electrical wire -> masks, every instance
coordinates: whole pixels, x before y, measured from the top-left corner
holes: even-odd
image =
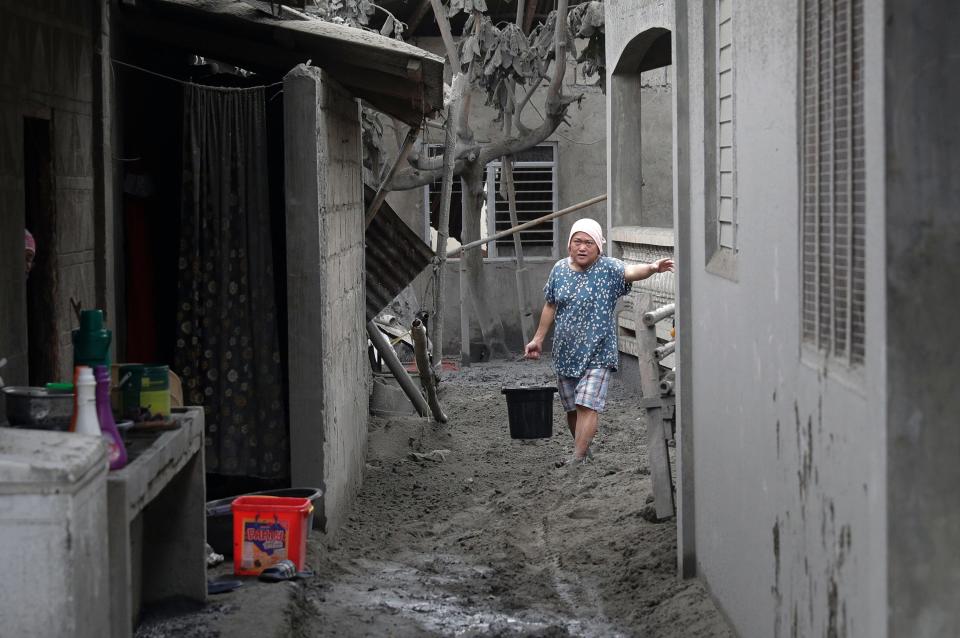
[[[186,86],[202,86],[209,89],[227,91],[235,91],[264,88],[264,89],[282,85],[282,81],[275,82],[270,84],[250,87],[220,87],[204,85],[167,75],[142,67],[116,59],[111,59],[113,64],[122,66],[137,70],[147,74],[151,75]]]

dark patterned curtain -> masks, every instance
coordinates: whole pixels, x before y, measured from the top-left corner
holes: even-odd
[[[269,205],[265,100],[264,89],[227,89],[189,85],[184,92],[184,175],[179,267],[178,331],[176,366],[184,381],[185,402],[206,407],[206,468],[209,473],[277,479],[289,476],[288,434],[280,358]]]

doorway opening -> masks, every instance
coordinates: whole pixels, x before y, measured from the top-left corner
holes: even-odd
[[[59,350],[56,315],[56,304],[58,277],[56,245],[57,241],[56,210],[54,194],[51,121],[47,119],[28,117],[23,122],[24,140],[23,151],[25,206],[25,227],[33,236],[36,246],[32,267],[27,276],[27,293],[28,379],[31,386],[41,385],[58,378]]]

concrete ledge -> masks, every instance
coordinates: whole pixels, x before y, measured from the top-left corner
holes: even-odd
[[[674,232],[672,228],[651,227],[643,226],[618,226],[610,229],[610,233],[609,240],[616,242],[652,245],[666,247],[674,247]]]
[[[150,502],[159,494],[170,481],[200,449],[203,441],[204,417],[202,407],[188,407],[181,413],[172,415],[182,425],[178,429],[165,432],[156,439],[153,444],[123,469],[111,472],[108,476],[108,485],[120,482],[125,483],[127,522],[131,521]]]
[[[160,434],[124,468],[110,473],[107,479],[107,507],[110,575],[110,637],[129,638],[138,617],[141,600],[149,602],[175,596],[206,602],[205,524],[205,481],[203,452],[204,416],[202,408],[190,407],[172,415],[181,427]]]

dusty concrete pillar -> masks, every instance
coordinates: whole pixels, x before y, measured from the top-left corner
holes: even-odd
[[[643,100],[640,72],[614,74],[611,79],[609,96],[610,104],[610,168],[611,192],[616,194],[610,198],[610,226],[636,225],[640,223],[642,207],[642,180],[641,105]]]
[[[4,559],[5,574],[0,586],[0,635],[60,638],[101,638],[109,635],[109,579],[106,482],[107,466],[105,449],[99,437],[48,431],[4,428],[0,436],[3,448],[0,466],[0,537],[9,548]]]
[[[960,527],[957,487],[960,482],[960,430],[957,426],[960,398],[956,390],[956,354],[960,348],[959,300],[953,292],[960,267],[960,227],[957,222],[960,133],[955,123],[960,91],[948,65],[930,63],[956,55],[955,25],[960,18],[960,5],[944,0],[921,3],[893,0],[884,4],[885,139],[886,145],[886,304],[887,442],[888,632],[890,636],[960,636],[960,614],[956,604],[960,578],[960,556],[956,548]],[[867,225],[883,221],[868,210]],[[867,323],[867,339],[883,339],[883,335],[872,336]]]
[[[368,384],[364,322],[364,216],[359,104],[320,69],[299,65],[284,78],[284,111],[286,211],[291,474],[293,485],[323,488],[322,510],[316,513],[315,522],[329,534],[334,534],[360,486],[366,451]]]

